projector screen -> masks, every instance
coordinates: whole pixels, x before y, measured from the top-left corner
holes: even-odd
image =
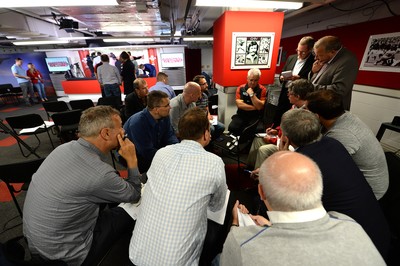
[[[182,53],[162,53],[160,54],[161,60],[161,67],[164,68],[180,68],[184,67],[184,54]]]
[[[69,62],[68,57],[47,57],[46,59],[45,57],[46,64],[50,72],[65,72],[69,70],[70,70],[70,66]]]

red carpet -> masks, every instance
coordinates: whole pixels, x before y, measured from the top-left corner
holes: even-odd
[[[231,191],[239,191],[254,187],[256,183],[254,181],[250,176],[250,175],[246,173],[241,169],[238,172],[237,165],[238,164],[229,164],[225,165],[226,178],[228,187]]]
[[[12,198],[8,189],[7,188],[6,184],[2,181],[0,181],[0,202],[7,202],[12,201]],[[22,183],[18,184],[13,183],[12,185],[13,185],[16,190],[19,190],[22,186],[23,185]],[[14,194],[16,195],[20,194],[18,193]]]
[[[11,137],[7,137],[4,139],[0,140],[0,147],[7,147],[17,144],[17,140],[14,138],[10,136]],[[28,136],[20,136],[20,139],[24,140],[30,137]]]
[[[11,112],[22,109],[18,107],[12,107],[14,108],[9,108],[1,110],[1,112],[5,112],[6,113]]]

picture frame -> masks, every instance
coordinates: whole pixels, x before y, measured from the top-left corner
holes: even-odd
[[[375,35],[370,36],[360,65],[360,70],[369,71],[392,72],[400,73],[400,32],[394,32],[396,33],[391,33]]]
[[[232,42],[231,65],[231,69],[249,69],[255,67],[261,69],[270,68],[271,66],[275,33],[273,32],[232,32]]]

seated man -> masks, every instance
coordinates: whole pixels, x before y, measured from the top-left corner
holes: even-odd
[[[388,252],[390,241],[390,232],[386,220],[376,199],[372,191],[365,178],[343,145],[338,141],[329,137],[321,137],[320,128],[320,124],[316,115],[307,110],[301,109],[294,109],[286,112],[282,117],[281,125],[282,131],[282,136],[280,146],[280,150],[287,149],[289,144],[296,148],[296,152],[298,152],[308,156],[316,162],[320,169],[323,177],[323,193],[322,200],[324,208],[328,211],[337,211],[349,216],[362,226],[365,231],[369,236],[383,258],[386,258]]]
[[[160,91],[151,91],[147,97],[147,107],[141,111],[131,116],[124,125],[125,130],[129,139],[133,141],[135,144],[138,160],[139,169],[141,173],[147,172],[150,166],[154,156],[157,150],[168,145],[178,143],[178,140],[172,128],[169,116],[170,110],[170,102],[167,94]]]
[[[196,106],[205,110],[209,115],[209,119],[211,120],[213,119],[209,111],[208,90],[208,84],[204,75],[198,75],[194,77],[193,81],[200,85],[201,91],[201,98],[196,102]],[[216,125],[210,125],[211,134],[212,136],[212,140],[216,139],[224,132],[225,128],[224,124],[218,121]]]
[[[156,154],[152,164],[147,174],[148,180],[144,190],[135,230],[133,232],[129,250],[130,258],[135,265],[198,265],[207,229],[207,207],[212,211],[217,211],[223,207],[227,191],[224,164],[221,158],[203,149],[210,142],[209,121],[204,111],[198,108],[192,108],[183,115],[179,122],[179,130],[182,143],[168,146],[159,150]]]
[[[142,110],[147,106],[147,96],[149,91],[148,90],[147,82],[143,79],[142,78],[138,78],[133,82],[134,90],[134,91],[126,96],[125,101],[125,116],[127,119],[133,115],[134,114],[141,111]]]
[[[176,97],[175,91],[173,89],[169,84],[169,82],[168,75],[163,72],[159,72],[157,75],[157,83],[149,89],[149,93],[150,92],[154,90],[157,90],[165,92],[168,95],[169,99]]]
[[[367,125],[357,117],[351,113],[344,110],[341,97],[340,95],[331,90],[321,90],[310,94],[307,98],[307,108],[312,112],[317,114],[321,124],[324,128],[324,135],[331,137],[341,142],[352,157],[354,161],[361,171],[369,184],[378,200],[384,195],[388,188],[389,184],[389,176],[387,164],[384,152],[381,145]]]
[[[238,219],[238,207],[246,213],[246,209],[237,202],[233,210],[233,220],[231,230],[226,240],[221,257],[220,265],[288,265],[292,264],[301,265],[386,265],[383,259],[361,226],[348,216],[337,212],[327,212],[322,205],[321,198],[323,190],[323,182],[320,170],[316,164],[306,156],[287,151],[276,153],[268,158],[261,166],[260,177],[259,194],[269,211],[267,212],[271,222],[261,216],[250,216],[256,224],[251,226],[240,226]]]
[[[237,136],[239,136],[244,129],[248,126],[252,124],[257,120],[260,119],[266,98],[266,93],[267,91],[265,87],[259,84],[259,80],[261,76],[261,72],[258,68],[253,68],[248,71],[247,78],[247,84],[244,84],[238,87],[236,91],[236,104],[238,108],[237,113],[232,116],[232,120],[228,128],[229,132]]]
[[[196,106],[195,102],[201,97],[201,90],[200,85],[194,82],[187,82],[184,87],[183,92],[176,97],[171,100],[171,110],[169,114],[171,120],[172,126],[176,135],[179,136],[178,125],[180,119],[183,115],[185,111],[192,108]]]
[[[269,156],[278,150],[276,146],[279,128],[279,126],[277,131],[269,127],[266,131],[267,135],[263,138],[259,137],[254,138],[248,157],[247,161],[247,165],[250,167],[254,166],[254,170],[255,169],[259,168],[262,162]],[[304,109],[306,104],[306,98],[308,94],[314,91],[314,87],[310,80],[303,79],[297,79],[289,84],[288,89],[288,93],[287,97],[292,105],[292,109]]]
[[[80,139],[63,144],[55,149],[46,159],[32,178],[25,201],[23,217],[23,230],[32,254],[37,255],[46,260],[62,260],[71,265],[97,265],[116,240],[133,229],[134,221],[121,207],[110,208],[99,212],[99,203],[128,202],[134,202],[139,200],[141,195],[141,184],[135,151],[135,147],[129,139],[123,140],[124,132],[121,126],[121,119],[118,111],[108,106],[100,106],[90,108],[84,111],[79,122]],[[127,161],[128,169],[128,178],[123,180],[112,166],[104,162],[111,150],[118,147],[121,156]]]

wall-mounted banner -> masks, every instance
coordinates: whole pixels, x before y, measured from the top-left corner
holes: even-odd
[[[400,72],[400,31],[395,33],[391,33],[378,35],[371,35],[364,53],[364,55],[360,66],[360,70],[369,71],[394,72]]]
[[[254,67],[262,69],[269,68],[271,67],[271,60],[273,52],[273,48],[275,32],[232,32],[232,42],[231,65],[231,69],[249,69]]]

